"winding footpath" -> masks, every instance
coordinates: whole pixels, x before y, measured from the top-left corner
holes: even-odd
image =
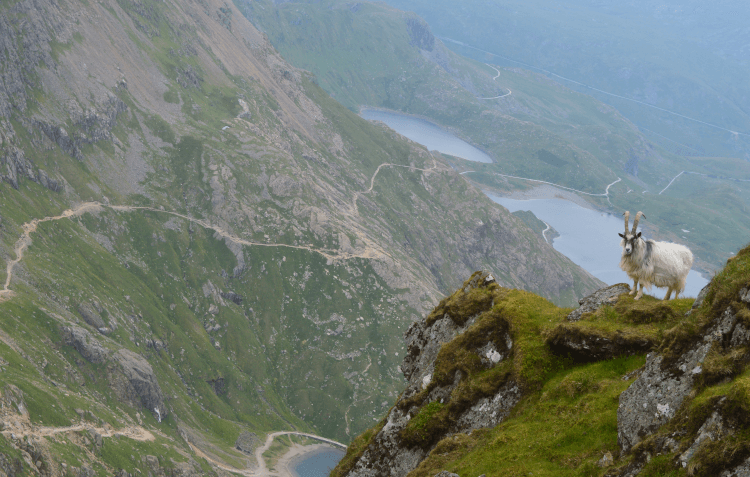
[[[709,178],[719,180],[724,180],[738,182],[750,182],[750,179],[741,179],[726,177],[722,177],[703,173],[692,171],[683,170],[673,178],[665,188],[656,195],[660,195],[668,189],[678,178],[684,174],[689,174],[698,175]]]
[[[17,439],[27,437],[39,438],[44,437],[50,437],[58,434],[85,431],[94,432],[104,437],[126,437],[138,441],[153,441],[155,438],[151,432],[139,426],[126,427],[118,430],[107,428],[98,428],[93,426],[81,424],[77,425],[60,427],[39,427],[30,425],[26,426],[13,424],[14,419],[8,419],[4,421],[5,423],[5,429],[0,433],[9,440],[13,435]]]
[[[623,179],[619,178],[607,186],[604,193],[599,194],[586,192],[564,186],[554,183],[546,181],[510,175],[498,173],[490,172],[466,171],[459,173],[462,175],[470,173],[479,173],[492,174],[498,176],[523,180],[551,185],[555,187],[590,196],[601,197],[606,197],[609,202],[609,191],[612,186],[620,182]]]
[[[326,438],[312,434],[296,431],[280,431],[268,434],[266,440],[263,445],[254,450],[254,455],[258,464],[257,468],[246,468],[242,469],[230,466],[218,460],[211,457],[193,444],[188,442],[190,447],[197,457],[204,459],[213,465],[225,471],[236,474],[249,477],[291,477],[290,473],[284,469],[280,470],[272,471],[268,469],[263,455],[271,446],[275,438],[286,435],[295,435],[309,438],[320,442],[326,444],[346,450],[347,446],[345,444]]]
[[[368,399],[371,395],[366,396],[363,398],[357,399],[357,389],[355,388],[353,399],[352,403],[350,404],[345,412],[345,423],[346,425],[345,432],[347,436],[350,436],[350,428],[348,415],[352,407],[358,402]],[[362,372],[361,374],[363,377],[372,365],[372,361],[371,357],[368,357],[368,364]]]
[[[497,99],[505,97],[511,95],[512,91],[508,88],[508,93],[501,95],[493,97],[481,97],[478,99],[488,100]],[[491,65],[487,63],[484,63],[488,66],[493,69],[497,72],[497,74],[493,79],[493,81],[496,81],[498,77],[499,77],[501,73],[498,69]]]
[[[367,195],[373,191],[375,178],[383,167],[397,167],[404,168],[415,171],[430,172],[435,172],[437,169],[437,162],[433,156],[433,167],[426,169],[413,166],[399,165],[401,164],[384,163],[378,166],[371,179],[369,188],[365,191],[357,192],[354,197],[352,204],[355,214],[359,216],[358,204],[358,200],[361,195]]]
[[[195,218],[175,212],[151,207],[139,206],[113,205],[94,201],[83,203],[56,216],[50,216],[39,219],[34,219],[22,225],[23,234],[16,243],[14,249],[16,258],[7,263],[6,272],[6,278],[3,288],[0,292],[0,303],[14,295],[10,287],[15,266],[23,259],[24,253],[32,243],[31,234],[36,231],[40,223],[79,216],[88,212],[98,212],[107,208],[118,212],[149,211],[178,217],[215,232],[221,237],[237,244],[254,247],[273,247],[303,250],[319,254],[328,260],[375,259],[384,257],[386,253],[367,247],[363,253],[350,253],[332,249],[319,249],[301,245],[281,244],[248,241],[230,233],[219,226],[213,224],[209,221]],[[383,167],[398,167],[416,171],[433,172],[437,170],[437,162],[433,157],[433,166],[427,169],[398,164],[386,163],[379,165],[371,178],[369,187],[366,191],[356,192],[352,204],[355,214],[359,215],[357,201],[360,196],[371,193],[374,187],[374,182],[378,174]]]
[[[549,241],[546,236],[546,232],[550,230],[551,228],[551,226],[546,222],[544,222],[546,226],[546,227],[542,232],[543,237],[548,244],[549,242]]]
[[[440,36],[435,36],[441,40],[447,41],[497,57],[544,73],[578,85],[606,95],[618,98],[636,103],[658,110],[698,123],[728,132],[736,136],[740,135],[750,137],[750,133],[741,132],[729,129],[675,112],[661,107],[632,98],[605,91],[589,85],[558,74],[548,70],[482,49],[475,47],[454,39]]]

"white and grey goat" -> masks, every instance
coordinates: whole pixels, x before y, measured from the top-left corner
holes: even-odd
[[[622,256],[619,266],[634,282],[634,286],[630,293],[631,295],[637,291],[636,300],[642,297],[644,285],[649,290],[653,284],[657,287],[669,287],[664,299],[669,300],[673,291],[675,292],[675,298],[684,290],[686,279],[693,262],[693,255],[687,247],[679,244],[641,239],[641,232],[636,233],[637,226],[643,213],[639,211],[636,215],[631,232],[628,230],[629,224],[629,211],[625,211],[625,234],[618,234],[621,238]],[[640,282],[640,290],[637,289]]]

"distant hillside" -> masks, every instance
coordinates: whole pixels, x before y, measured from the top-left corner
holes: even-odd
[[[663,3],[640,0],[617,2],[598,2],[575,0],[555,5],[545,0],[489,2],[474,0],[455,2],[447,0],[388,0],[389,4],[404,10],[416,12],[428,21],[437,35],[453,39],[471,47],[448,42],[449,47],[471,58],[516,67],[535,66],[573,80],[556,79],[566,86],[591,95],[613,106],[642,129],[650,140],[692,156],[718,155],[750,159],[750,92],[746,79],[750,73],[748,50],[750,34],[746,24],[750,9],[746,3],[726,0],[711,3],[695,0]],[[746,135],[733,134],[729,131],[741,131]],[[592,87],[612,94],[604,94]]]
[[[731,254],[744,244],[750,230],[750,166],[741,159],[682,157],[660,147],[612,107],[588,95],[577,92],[541,74],[518,67],[495,68],[460,56],[447,48],[421,17],[378,3],[327,0],[315,2],[236,1],[245,15],[266,34],[283,56],[298,67],[313,71],[320,85],[343,104],[356,111],[360,106],[377,106],[416,115],[442,125],[495,158],[496,164],[455,162],[460,169],[477,171],[466,175],[482,187],[503,190],[534,187],[534,182],[511,179],[496,174],[512,175],[555,183],[584,192],[583,197],[599,207],[620,215],[626,210],[643,210],[648,218],[649,236],[688,244],[697,253],[697,267],[708,274],[718,269]],[[456,8],[469,8],[466,3],[455,4]],[[698,174],[684,174],[671,184],[684,170]],[[490,62],[492,57],[475,57]],[[623,179],[607,190],[619,178]]]

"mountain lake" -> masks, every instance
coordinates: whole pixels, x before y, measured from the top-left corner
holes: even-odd
[[[517,200],[497,196],[493,194],[487,194],[492,200],[513,212],[520,210],[529,210],[538,218],[557,230],[560,236],[554,239],[553,247],[593,275],[608,284],[629,283],[632,287],[632,282],[618,266],[622,250],[619,244],[621,239],[617,234],[624,231],[623,218],[582,207],[568,200],[558,199]],[[697,296],[698,292],[709,282],[698,273],[692,269],[688,276],[684,296]],[[666,289],[652,288],[650,293],[660,298],[666,293]]]
[[[321,450],[312,452],[301,456],[298,462],[293,463],[293,473],[298,477],[327,477],[331,471],[346,454],[343,450],[332,448],[326,448]]]
[[[477,148],[458,138],[436,125],[428,121],[404,114],[378,109],[363,108],[359,115],[365,119],[381,121],[402,135],[426,147],[430,150],[434,150],[471,161],[486,163],[493,163],[492,158]]]
[[[492,200],[514,212],[520,210],[530,210],[538,218],[557,230],[560,236],[554,239],[552,246],[590,273],[609,285],[623,282],[633,284],[619,266],[621,253],[620,238],[617,234],[623,232],[623,219],[608,214],[585,208],[564,199],[517,200],[487,194]],[[381,121],[399,133],[431,150],[435,150],[476,162],[492,162],[491,158],[483,152],[436,125],[422,119],[395,112],[376,109],[363,108],[360,114],[364,119]],[[684,296],[697,296],[698,292],[709,282],[698,273],[692,269],[687,280]],[[651,293],[658,297],[666,293],[666,289],[652,289]]]

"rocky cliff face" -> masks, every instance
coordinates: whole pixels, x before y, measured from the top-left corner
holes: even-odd
[[[749,404],[745,367],[749,361],[750,325],[746,318],[750,315],[750,279],[746,271],[750,250],[746,248],[728,262],[727,266],[704,290],[691,311],[691,318],[684,326],[669,333],[660,352],[649,355],[635,382],[620,396],[618,411],[618,443],[624,455],[632,455],[634,460],[607,475],[633,476],[648,473],[653,455],[667,455],[673,468],[686,469],[689,475],[739,476],[748,474],[750,467],[750,439],[746,438],[750,422],[746,417]]]
[[[404,476],[417,467],[438,441],[447,436],[495,426],[506,417],[522,396],[521,386],[510,374],[505,364],[512,359],[513,343],[508,324],[502,317],[491,313],[495,295],[503,293],[492,276],[486,273],[475,273],[456,294],[446,300],[424,321],[415,322],[404,334],[408,352],[401,367],[408,384],[363,453],[350,463],[347,476]],[[469,391],[476,373],[492,371],[496,378],[492,384],[480,390]],[[460,364],[453,361],[457,357],[443,345],[461,347]]]
[[[355,440],[333,475],[366,476],[509,475],[535,468],[533,475],[600,475],[605,476],[670,475],[733,476],[748,475],[750,464],[750,420],[746,417],[750,406],[747,365],[750,361],[750,246],[734,257],[697,298],[664,302],[648,297],[634,302],[626,284],[603,289],[582,300],[580,308],[571,313],[561,309],[538,320],[546,312],[541,303],[524,302],[491,282],[491,277],[477,273],[424,320],[413,324],[404,337],[409,351],[400,367],[409,383],[381,423]],[[547,377],[527,372],[530,366],[547,370]]]

